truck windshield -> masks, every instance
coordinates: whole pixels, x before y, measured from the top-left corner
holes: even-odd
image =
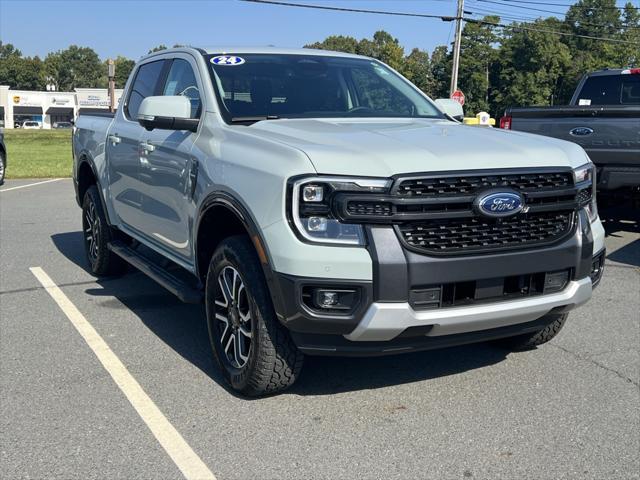
[[[615,75],[595,76],[588,78],[584,84],[577,100],[578,105],[640,105],[640,75]]]
[[[406,81],[378,61],[366,59],[311,55],[263,54],[245,54],[237,56],[212,55],[208,58],[212,77],[226,120],[238,122],[274,118],[311,118],[326,117],[341,118],[364,117],[444,118],[440,111]]]

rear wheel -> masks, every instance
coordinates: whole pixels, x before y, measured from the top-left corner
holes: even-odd
[[[99,193],[96,186],[92,185],[87,190],[83,199],[82,212],[82,225],[86,257],[89,264],[91,273],[98,276],[114,275],[122,273],[126,267],[126,263],[108,248],[108,243],[112,240],[113,230],[108,224],[104,213]]]
[[[520,351],[532,349],[549,341],[559,334],[566,321],[568,314],[551,314],[547,316],[550,323],[544,328],[536,332],[500,339],[496,341],[497,344],[512,351]]]
[[[249,239],[244,236],[236,236],[223,240],[211,259],[206,282],[206,310],[210,340],[216,360],[225,378],[234,390],[247,396],[256,396],[279,392],[292,385],[300,374],[304,357],[298,350],[287,331],[277,320],[259,260]]]
[[[1,150],[0,153],[0,185],[4,184],[6,165],[6,160],[5,155]]]

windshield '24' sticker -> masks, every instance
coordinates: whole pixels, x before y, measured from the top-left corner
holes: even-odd
[[[210,60],[212,64],[223,66],[234,66],[241,65],[245,63],[245,59],[241,57],[235,56],[228,56],[218,56],[214,57]]]

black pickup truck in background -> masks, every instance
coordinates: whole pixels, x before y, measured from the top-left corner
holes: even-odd
[[[583,147],[597,167],[598,187],[599,191],[633,191],[636,197],[640,192],[640,68],[629,69],[603,70],[585,75],[578,85],[569,106],[549,107],[508,108],[500,121],[501,128],[527,132],[575,142]]]

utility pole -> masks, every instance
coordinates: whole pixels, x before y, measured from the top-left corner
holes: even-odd
[[[108,84],[109,106],[109,111],[114,113],[115,109],[115,63],[113,59],[108,59],[107,63],[108,69]]]
[[[452,73],[450,89],[450,96],[458,89],[458,77],[460,58],[460,54],[462,30],[462,21],[464,10],[464,0],[458,0],[457,4],[456,27],[456,31],[454,44]]]

